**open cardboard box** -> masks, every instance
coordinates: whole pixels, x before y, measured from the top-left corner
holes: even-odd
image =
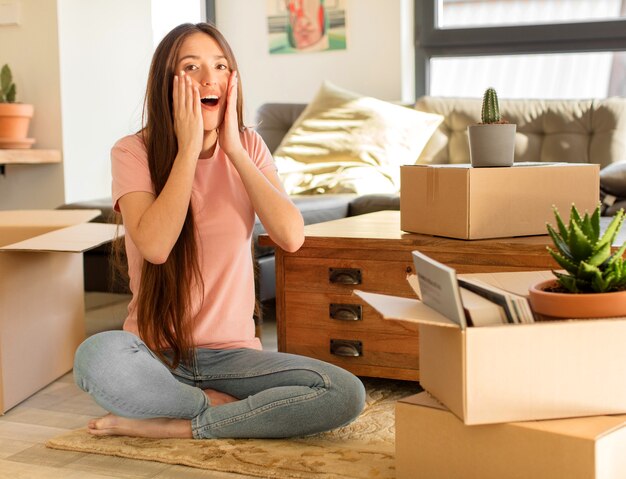
[[[116,225],[86,222],[100,214],[100,210],[22,210],[18,211],[0,211],[0,413],[3,413],[73,368],[74,352],[85,336],[84,315],[83,252],[112,240],[116,233]]]
[[[476,426],[467,426],[427,393],[424,392],[399,401],[396,406],[396,471],[398,479],[413,479],[417,477],[432,479],[462,478],[467,479],[555,479],[559,478],[576,479],[623,479],[626,469],[626,415],[603,416]]]
[[[386,319],[419,323],[420,384],[468,425],[626,413],[626,318],[590,320],[549,321],[521,324],[461,328],[457,324],[415,299],[354,291]],[[550,272],[539,271],[518,273],[489,273],[462,275],[458,277],[473,277],[518,294],[527,293],[529,285],[544,279]]]
[[[572,203],[581,211],[593,211],[597,206],[599,195],[599,164],[544,163],[516,163],[513,167],[473,168],[468,164],[446,165],[405,165],[401,167],[401,192],[400,203],[401,229],[410,232],[464,239],[479,239],[533,235],[542,235],[546,233],[545,222],[554,220],[552,205],[557,207],[566,220]]]

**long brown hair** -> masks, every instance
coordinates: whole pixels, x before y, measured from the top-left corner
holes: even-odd
[[[199,266],[196,230],[191,203],[190,203],[182,230],[167,260],[162,264],[152,264],[144,259],[137,301],[137,317],[139,334],[146,343],[162,360],[169,362],[162,352],[168,348],[172,353],[172,367],[176,367],[180,362],[190,363],[193,355],[192,319],[193,309],[200,305],[191,302],[191,297],[203,297],[203,284]],[[215,40],[222,50],[231,70],[237,70],[237,65],[233,52],[222,34],[213,26],[207,23],[179,25],[167,34],[156,48],[151,64],[144,104],[142,137],[147,149],[149,169],[156,196],[160,194],[170,174],[178,149],[174,127],[173,98],[172,88],[178,54],[184,40],[194,33],[205,33]],[[239,80],[237,107],[239,129],[243,131],[241,84]],[[199,295],[192,294],[197,287]]]

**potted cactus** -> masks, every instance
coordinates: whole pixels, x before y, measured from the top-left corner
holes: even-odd
[[[12,77],[12,72],[6,63],[0,71],[0,148],[30,148],[35,140],[27,137],[30,121],[33,115],[33,105],[16,102],[16,87]]]
[[[468,130],[470,153],[470,161],[473,167],[495,167],[512,166],[514,159],[516,125],[510,123],[501,117],[497,94],[494,88],[488,88],[483,95],[481,115],[481,123],[468,126]]]
[[[548,224],[547,229],[555,248],[548,247],[549,253],[566,272],[552,271],[556,278],[530,287],[529,298],[534,311],[545,316],[564,318],[590,318],[626,316],[626,262],[623,257],[626,247],[626,242],[614,252],[612,247],[621,227],[624,216],[623,208],[616,213],[606,230],[601,235],[600,226],[600,204],[590,216],[587,212],[582,216],[572,204],[568,226],[566,225],[555,207],[556,229]]]

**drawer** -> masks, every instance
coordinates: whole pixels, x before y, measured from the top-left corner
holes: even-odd
[[[397,295],[410,296],[414,294],[406,280],[407,273],[413,273],[413,266],[411,262],[343,259],[328,259],[293,257],[286,257],[284,263],[285,291],[321,292],[350,294],[353,289],[361,289],[367,291]]]
[[[378,367],[394,369],[407,369],[415,371],[419,370],[419,343],[417,335],[400,334],[343,330],[339,328],[317,329],[294,327],[288,324],[286,330],[286,352],[308,356],[332,363],[353,371],[352,366],[361,366]]]
[[[299,294],[291,293],[285,296],[285,313],[289,325],[298,328],[312,328],[356,331],[361,332],[374,332],[417,335],[418,331],[418,325],[412,322],[384,320],[381,315],[355,295],[344,295],[321,293]]]

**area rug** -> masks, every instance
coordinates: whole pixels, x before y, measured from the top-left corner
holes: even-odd
[[[210,470],[243,474],[257,477],[283,479],[359,479],[364,478],[395,479],[394,442],[394,422],[395,402],[399,399],[421,391],[418,383],[369,378],[364,380],[367,391],[366,408],[358,419],[346,427],[313,436],[286,440],[265,440],[253,439],[239,440],[223,439],[215,440],[151,439],[124,437],[95,437],[88,434],[85,429],[76,430],[50,440],[45,445],[51,448],[109,455],[183,465]]]

